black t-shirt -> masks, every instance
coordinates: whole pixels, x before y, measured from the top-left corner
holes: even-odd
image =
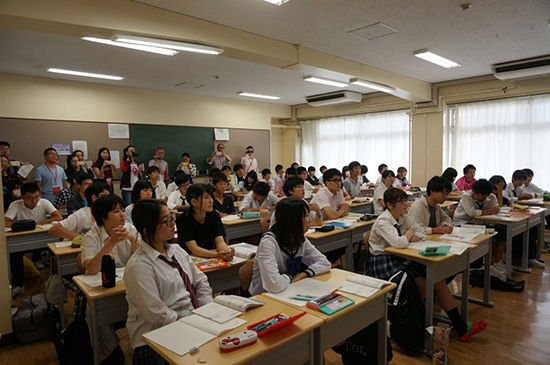
[[[306,182],[307,181],[312,185],[319,185],[319,179],[315,176],[312,177],[308,175],[306,178]]]
[[[214,196],[214,210],[215,210],[222,213],[229,214],[233,214],[235,211],[233,200],[229,195],[224,194],[223,203],[220,203]]]
[[[185,243],[186,242],[194,240],[199,247],[206,249],[215,249],[215,238],[219,236],[226,236],[222,222],[219,215],[215,210],[211,212],[207,212],[204,224],[201,224],[190,214],[181,215],[176,219],[179,245],[189,253],[190,251]]]

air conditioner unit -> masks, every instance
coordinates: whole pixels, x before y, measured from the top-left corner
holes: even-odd
[[[357,92],[349,91],[337,91],[339,92],[334,92],[309,96],[306,97],[307,103],[312,106],[324,106],[337,104],[350,103],[357,103],[361,102],[362,94]]]
[[[544,56],[520,60],[496,64],[492,66],[492,71],[495,77],[502,80],[522,79],[550,75],[550,55]]]

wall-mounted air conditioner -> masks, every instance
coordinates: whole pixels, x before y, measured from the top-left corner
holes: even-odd
[[[496,64],[492,66],[492,71],[495,77],[502,80],[506,80],[530,78],[550,75],[550,56],[542,56],[533,58],[514,61]]]
[[[309,96],[306,97],[306,100],[309,105],[316,106],[324,106],[337,104],[350,103],[357,103],[361,102],[362,94],[357,92],[349,91],[340,91],[328,93]]]

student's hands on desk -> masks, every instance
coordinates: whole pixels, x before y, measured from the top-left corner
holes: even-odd
[[[453,226],[440,226],[432,228],[432,233],[435,234],[444,234],[451,233],[453,230]]]
[[[487,215],[498,214],[500,210],[499,207],[492,207],[494,208],[483,209],[482,211],[482,215]]]
[[[226,250],[218,250],[219,257],[225,261],[232,261],[235,253],[234,248],[229,248]]]
[[[301,280],[307,277],[307,275],[303,272],[301,272],[299,273],[292,278],[291,283],[293,283]]]

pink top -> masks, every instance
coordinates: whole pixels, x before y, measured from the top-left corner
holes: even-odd
[[[456,181],[456,185],[459,190],[462,191],[467,190],[471,190],[473,185],[477,180],[474,178],[468,182],[466,180],[465,176],[462,177]]]

